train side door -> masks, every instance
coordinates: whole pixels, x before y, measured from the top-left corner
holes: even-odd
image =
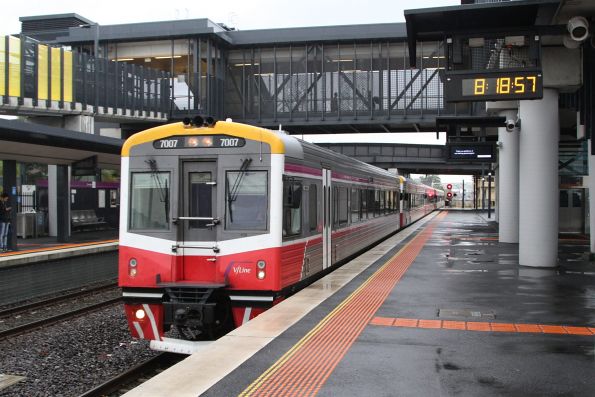
[[[216,178],[217,176],[216,161],[192,161],[190,162],[183,162],[183,174],[182,191],[181,214],[177,223],[181,229],[181,235],[180,237],[182,241],[216,241],[216,224],[218,223],[216,202],[217,197]]]
[[[585,211],[584,189],[560,189],[559,212],[559,231],[565,233],[584,233]]]
[[[331,170],[322,168],[323,202],[323,254],[323,269],[325,269],[332,264],[332,246],[331,242],[332,234],[332,220],[331,218],[332,214],[331,201],[332,197],[331,180]]]

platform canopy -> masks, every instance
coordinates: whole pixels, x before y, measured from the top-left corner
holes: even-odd
[[[97,166],[104,168],[120,168],[120,153],[124,140],[100,136],[14,120],[0,119],[0,160],[15,160],[21,162],[30,162],[60,165],[68,165],[97,155]]]
[[[560,0],[519,0],[521,1],[472,4],[466,4],[459,6],[453,6],[405,10],[404,14],[406,23],[411,67],[416,65],[416,41],[443,40],[446,36],[459,33],[472,34],[486,34],[504,32],[508,33],[528,29],[539,32],[543,32],[552,29],[551,23],[560,4]]]

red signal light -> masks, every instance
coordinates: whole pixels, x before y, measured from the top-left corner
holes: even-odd
[[[446,198],[450,198],[448,199],[452,198],[452,194],[453,196],[452,192],[447,192],[446,196],[448,197]]]
[[[448,190],[452,189],[453,185],[452,187],[452,183],[451,185],[450,183],[446,185],[447,189],[450,189]]]

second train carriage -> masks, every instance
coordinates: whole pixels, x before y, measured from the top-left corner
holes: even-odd
[[[173,325],[186,340],[208,338],[246,322],[332,267],[359,251],[441,206],[444,198],[439,191],[415,184],[405,178],[278,132],[231,122],[217,122],[204,126],[201,121],[192,124],[187,121],[155,128],[136,134],[127,140],[122,150],[122,177],[119,276],[119,283],[123,290],[126,314],[133,336],[159,341]]]

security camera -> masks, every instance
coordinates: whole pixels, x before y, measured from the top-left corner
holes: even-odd
[[[567,29],[570,34],[570,36],[573,40],[578,42],[582,42],[588,38],[589,34],[589,24],[586,18],[579,16],[574,17],[570,18],[567,24]]]
[[[507,132],[511,132],[515,129],[516,125],[516,121],[511,119],[507,119],[505,123],[506,130]]]

